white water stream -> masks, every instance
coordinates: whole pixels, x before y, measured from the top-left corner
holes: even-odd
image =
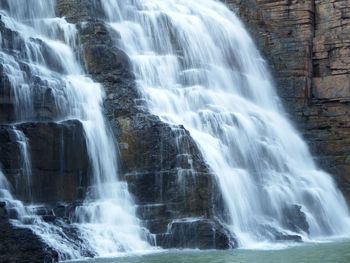
[[[46,223],[32,213],[24,210],[27,216],[33,219],[31,224],[25,223],[20,216],[16,224],[25,227],[29,227],[50,245],[60,252],[60,259],[78,258],[83,256],[82,251],[89,251],[98,256],[116,255],[127,252],[144,251],[150,247],[144,239],[145,234],[136,217],[133,204],[125,183],[118,180],[117,167],[117,157],[113,137],[106,125],[102,111],[102,102],[104,94],[101,86],[85,76],[74,51],[77,40],[75,25],[69,24],[62,18],[55,18],[55,0],[9,0],[8,5],[8,11],[0,10],[1,20],[7,28],[18,32],[20,41],[12,44],[21,46],[17,53],[12,54],[6,49],[0,51],[0,60],[11,85],[13,95],[16,104],[15,109],[17,121],[22,122],[36,120],[34,108],[35,104],[35,97],[45,93],[48,88],[53,95],[55,107],[58,111],[57,122],[69,119],[79,119],[83,124],[92,170],[92,181],[90,189],[84,203],[76,208],[73,225],[79,233],[81,244],[77,245],[70,238],[59,226]],[[17,141],[21,146],[25,169],[31,169],[25,138],[22,132],[17,131]],[[15,204],[8,184],[1,173],[1,187],[8,200]],[[32,80],[36,78],[48,85],[38,85]],[[27,68],[28,74],[23,72],[23,68]],[[23,171],[30,177],[30,171]]]
[[[121,39],[115,39],[131,58],[139,87],[147,101],[150,111],[169,124],[184,125],[190,132],[219,182],[229,213],[229,227],[236,236],[241,246],[249,248],[260,247],[274,239],[272,234],[275,230],[287,234],[296,234],[294,230],[289,229],[285,225],[285,210],[295,205],[301,206],[301,211],[305,213],[310,229],[310,236],[302,232],[304,240],[336,235],[348,235],[350,230],[349,213],[345,202],[330,176],[317,168],[304,142],[288,120],[277,96],[264,62],[243,25],[236,16],[222,2],[211,0],[103,0],[103,4],[112,28],[120,33]]]

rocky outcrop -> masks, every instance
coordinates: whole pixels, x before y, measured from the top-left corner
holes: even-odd
[[[289,229],[297,233],[303,232],[308,233],[309,233],[309,225],[307,221],[305,213],[301,211],[302,206],[296,205],[293,205],[286,207],[283,210],[284,220],[284,225]]]
[[[0,262],[13,263],[50,263],[58,260],[58,254],[50,248],[31,231],[32,230],[21,228],[16,227],[0,216],[0,235],[1,239],[0,244]]]
[[[350,1],[346,0],[309,0],[297,1],[283,0],[279,1],[271,0],[227,0],[228,4],[246,23],[262,52],[267,59],[273,71],[278,91],[291,117],[308,142],[311,150],[320,166],[333,175],[340,188],[350,201],[350,111],[349,52],[350,34],[349,13]]]
[[[157,241],[161,243],[164,248],[191,248],[210,249],[214,248],[219,249],[228,249],[227,245],[231,241],[227,238],[231,235],[223,226],[214,221],[206,219],[193,219],[189,219],[175,220],[168,225],[168,229],[167,233],[160,235]],[[232,248],[238,245],[235,243],[231,242]]]

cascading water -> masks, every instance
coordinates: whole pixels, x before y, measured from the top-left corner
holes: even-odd
[[[22,165],[22,167],[19,180],[17,180],[17,184],[16,188],[19,189],[23,188],[23,189],[19,191],[22,192],[25,197],[29,200],[31,199],[31,176],[32,170],[30,156],[28,148],[28,143],[27,139],[23,133],[22,131],[17,130],[14,128],[13,130],[15,134],[16,140],[19,145],[20,151],[20,161]]]
[[[18,216],[18,217],[23,219],[27,214],[27,212],[21,201],[15,200],[10,191],[11,187],[9,183],[3,173],[0,166],[0,201],[5,202],[7,205],[9,209],[13,209]]]
[[[17,40],[12,46],[18,46],[18,53],[12,53],[7,50],[8,43],[3,43],[1,38],[0,60],[11,87],[11,94],[14,98],[15,104],[15,120],[14,125],[28,121],[41,121],[42,117],[34,110],[38,103],[34,100],[50,93],[54,102],[56,114],[53,119],[58,122],[71,119],[79,119],[83,125],[87,147],[91,163],[92,183],[84,202],[76,208],[74,215],[70,218],[79,235],[79,244],[72,240],[62,227],[66,223],[62,222],[54,225],[43,221],[40,217],[35,215],[35,205],[26,206],[12,197],[9,183],[5,179],[2,173],[0,174],[1,190],[4,194],[4,198],[24,209],[21,217],[13,223],[23,227],[29,227],[47,243],[60,253],[60,259],[65,259],[82,257],[84,250],[96,255],[103,256],[125,252],[144,250],[150,246],[143,238],[145,234],[136,217],[133,205],[125,183],[118,181],[117,176],[117,156],[112,136],[105,122],[101,107],[104,94],[101,87],[85,76],[83,71],[73,51],[77,42],[75,25],[69,24],[62,18],[56,18],[54,10],[55,6],[55,0],[11,0],[1,2],[5,10],[0,10],[1,22],[9,29],[18,33]],[[30,193],[30,158],[27,147],[27,142],[22,132],[16,131],[17,141],[21,146],[23,173],[28,176],[27,189]],[[24,222],[23,217],[30,217],[32,223]]]
[[[117,40],[132,60],[138,84],[146,99],[150,110],[164,121],[171,124],[182,125],[188,129],[200,148],[203,155],[218,179],[229,213],[230,219],[227,223],[242,247],[253,247],[264,242],[278,239],[275,233],[294,234],[302,235],[304,239],[326,236],[348,234],[350,228],[348,211],[344,199],[338,191],[329,175],[319,170],[315,165],[304,142],[288,121],[277,97],[264,62],[240,20],[220,2],[212,0],[104,0],[102,2],[112,28],[120,33],[121,38]],[[306,234],[308,227],[290,228],[286,222],[286,214],[294,212],[305,213],[310,235]]]

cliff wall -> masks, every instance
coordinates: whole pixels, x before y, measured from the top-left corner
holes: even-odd
[[[350,80],[350,0],[226,0],[227,4],[245,21],[261,51],[271,67],[279,94],[290,116],[307,141],[314,156],[319,165],[334,176],[340,188],[349,200],[350,196]]]

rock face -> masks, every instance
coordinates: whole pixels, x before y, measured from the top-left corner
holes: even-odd
[[[333,174],[340,188],[350,201],[350,84],[349,80],[350,74],[349,48],[350,38],[349,10],[350,0],[305,0],[301,1],[287,0],[228,0],[227,2],[246,23],[261,50],[271,66],[279,93],[291,117],[302,132],[319,164],[322,168]]]
[[[89,160],[87,152],[83,128],[80,122],[73,120],[59,123],[49,122],[50,123],[41,122],[33,123],[29,122],[16,125],[0,125],[0,158],[3,172],[7,175],[7,179],[10,181],[17,198],[26,202],[46,203],[63,202],[73,202],[84,197],[84,190],[88,183]],[[31,167],[31,175],[24,174],[23,146],[18,136],[18,132],[22,132],[28,142],[28,153],[30,157]],[[30,194],[28,191],[29,187],[31,190]]]

